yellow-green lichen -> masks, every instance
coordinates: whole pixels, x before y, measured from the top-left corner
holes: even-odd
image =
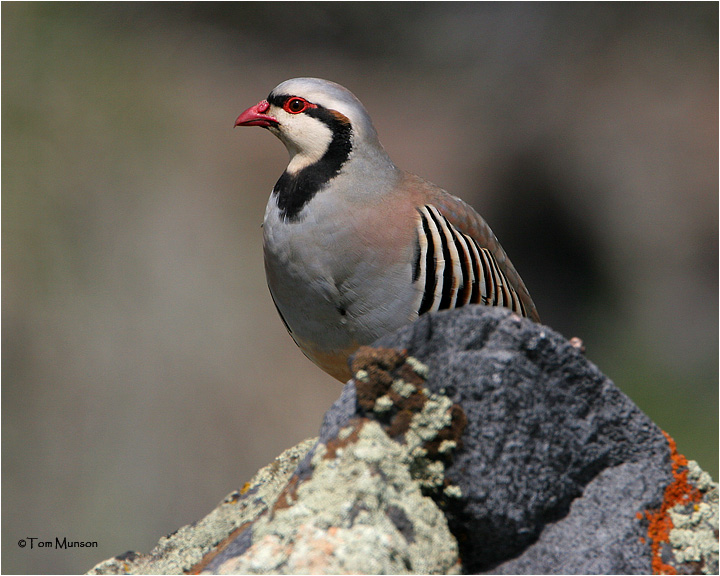
[[[688,471],[688,479],[692,481],[701,492],[707,492],[714,490],[716,494],[718,485],[712,481],[710,474],[701,469],[698,463],[693,460],[689,460],[687,465]]]
[[[374,409],[375,413],[381,413],[389,411],[394,405],[392,399],[387,395],[380,396],[375,402]]]
[[[368,383],[369,379],[369,375],[367,371],[362,369],[355,372],[354,377],[357,380]]]
[[[424,364],[415,358],[411,356],[406,358],[406,362],[413,370],[417,374],[424,379],[427,379],[429,372],[428,366]]]
[[[297,498],[292,506],[275,510],[274,515],[260,518],[253,527],[253,545],[241,556],[229,560],[220,567],[221,572],[262,573],[447,573],[459,570],[457,543],[449,531],[445,517],[432,500],[423,496],[419,484],[411,478],[408,464],[413,461],[408,448],[392,440],[377,421],[362,421],[353,425],[344,435],[353,438],[341,451],[335,450],[335,458],[327,458],[328,451],[316,450],[312,460],[314,470],[310,479],[297,485]],[[391,520],[390,509],[399,510],[408,518],[412,526],[412,538],[408,538]]]
[[[688,461],[688,479],[703,495],[700,502],[678,504],[667,510],[673,525],[668,538],[677,562],[682,563],[694,562],[699,563],[700,569],[703,574],[718,574],[718,540],[717,536],[718,524],[718,485],[712,482],[711,476],[702,470],[695,461]]]
[[[457,442],[454,440],[443,440],[438,449],[438,453],[443,454],[449,453],[457,448]]]
[[[439,431],[444,428],[450,426],[452,419],[450,410],[454,404],[447,397],[434,394],[431,393],[420,412],[416,413],[413,417],[410,424],[410,428],[405,435],[406,443],[412,447],[425,442],[434,440],[437,436]]]
[[[416,386],[401,379],[397,379],[392,382],[391,390],[400,396],[406,398],[408,398],[417,390]]]
[[[460,487],[456,485],[447,485],[443,491],[444,495],[450,498],[458,498],[458,499],[462,497],[462,491]]]

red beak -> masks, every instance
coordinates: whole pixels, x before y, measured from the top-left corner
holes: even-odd
[[[267,127],[275,125],[278,125],[278,121],[271,116],[264,113],[269,109],[270,105],[265,99],[254,106],[250,107],[238,116],[235,122],[234,126],[256,126]]]

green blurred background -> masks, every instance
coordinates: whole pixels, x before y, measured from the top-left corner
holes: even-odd
[[[340,392],[340,385],[307,362],[286,334],[269,298],[263,274],[260,224],[269,192],[287,162],[283,145],[262,130],[231,130],[235,117],[286,78],[312,75],[346,84],[366,105],[394,161],[470,201],[490,222],[532,292],[544,322],[569,337],[583,338],[588,356],[678,442],[680,450],[718,478],[718,4],[330,3],[2,3],[2,572],[7,573],[74,573],[127,550],[149,551],[160,537],[199,518],[281,451],[318,431],[322,415]],[[98,550],[20,550],[19,538],[98,540]]]

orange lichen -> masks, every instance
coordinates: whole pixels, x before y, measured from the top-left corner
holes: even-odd
[[[678,574],[675,568],[663,562],[661,553],[663,544],[668,541],[673,524],[668,511],[678,504],[686,504],[699,501],[702,497],[701,493],[688,480],[687,459],[677,452],[676,444],[672,437],[663,431],[664,436],[667,440],[671,453],[673,481],[666,487],[662,505],[658,511],[645,511],[645,516],[648,522],[648,537],[651,543],[652,557],[652,568],[654,574]]]

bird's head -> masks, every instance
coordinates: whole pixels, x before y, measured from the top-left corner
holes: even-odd
[[[283,82],[271,91],[268,98],[245,110],[235,121],[235,126],[258,126],[268,129],[284,143],[290,155],[290,162],[287,169],[287,173],[294,174],[308,167],[328,159],[344,163],[351,153],[370,156],[385,155],[369,116],[361,102],[348,90],[333,82],[315,78],[297,78]]]

